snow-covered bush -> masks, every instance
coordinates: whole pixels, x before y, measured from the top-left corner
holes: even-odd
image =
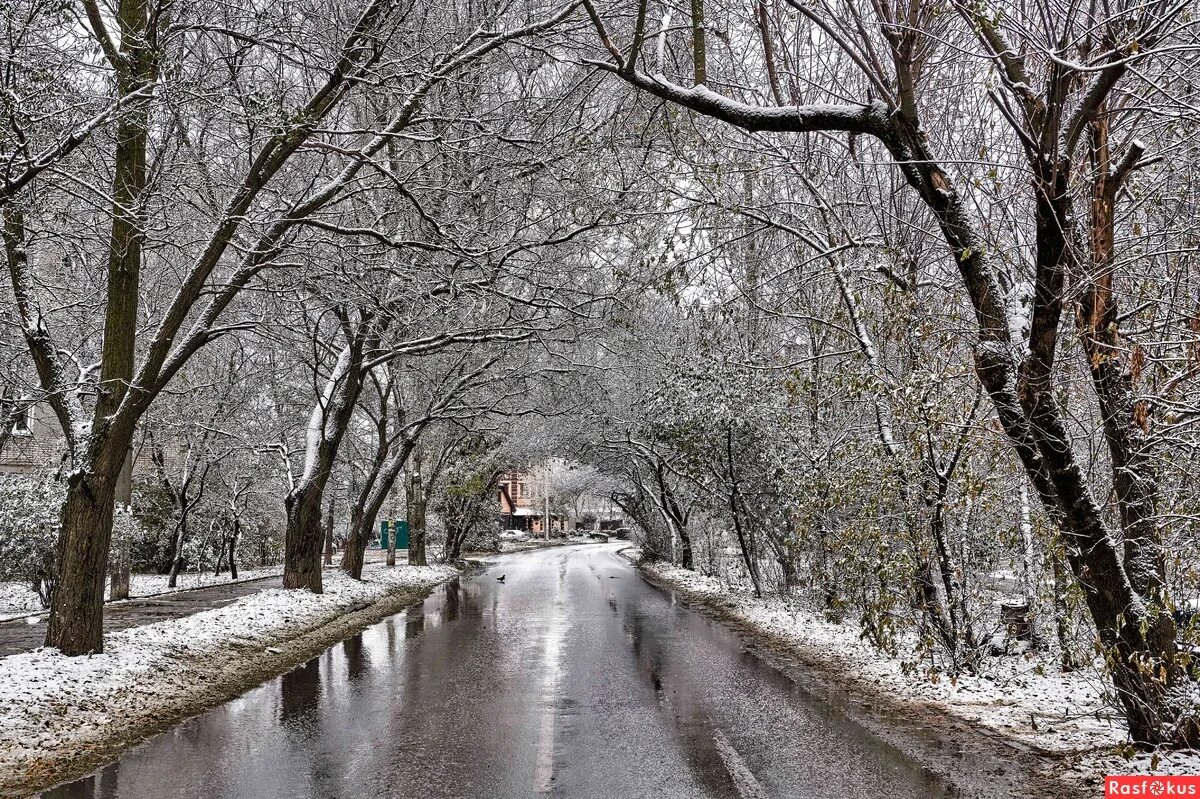
[[[500,534],[494,523],[489,524],[485,521],[472,526],[462,544],[462,550],[469,552],[481,552],[496,553],[500,551]]]
[[[238,548],[239,563],[260,566],[269,566],[278,564],[283,551],[284,532],[278,517],[264,513],[257,517],[249,517],[242,520]]]
[[[434,496],[430,509],[443,520],[446,541],[443,551],[443,561],[448,562],[458,559],[463,551],[498,552],[500,548],[499,532],[495,519],[495,492],[500,476],[506,470],[495,450],[494,443],[481,438],[471,447],[460,453],[458,460],[448,468],[440,490]]]
[[[132,540],[131,554],[133,571],[155,573],[162,571],[169,565],[172,553],[172,532],[174,528],[174,508],[171,497],[159,481],[135,477],[133,489],[133,499],[138,525]]]
[[[53,583],[55,546],[60,526],[61,507],[65,498],[65,487],[52,474],[0,475],[0,580],[26,582],[37,592],[44,608],[48,607]]]
[[[437,513],[431,510],[427,510],[426,517],[426,546],[428,551],[444,551],[447,539],[447,527],[444,519]]]

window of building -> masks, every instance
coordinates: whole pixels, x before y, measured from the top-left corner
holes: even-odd
[[[30,406],[19,412],[13,423],[12,432],[13,435],[31,435],[30,427],[32,412],[32,407]]]

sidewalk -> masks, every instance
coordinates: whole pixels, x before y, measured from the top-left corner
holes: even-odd
[[[266,577],[156,594],[106,604],[104,616],[104,634],[188,616],[222,606],[242,597],[280,587],[280,576],[276,574]],[[45,639],[48,613],[43,611],[0,623],[0,658],[41,647]],[[364,574],[382,567],[386,558],[386,551],[368,549]],[[396,561],[401,564],[406,563],[407,553],[400,549]],[[340,553],[336,553],[333,567],[326,567],[326,572],[338,568]]]

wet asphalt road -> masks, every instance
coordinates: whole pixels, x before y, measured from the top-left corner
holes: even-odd
[[[585,799],[686,799],[691,797],[932,798],[956,795],[948,786],[742,648],[735,636],[644,582],[616,552],[618,545],[583,545],[498,557],[489,572],[444,586],[422,604],[375,625],[299,668],[128,752],[123,758],[88,779],[45,793],[44,797],[267,799],[506,797],[558,796]]]

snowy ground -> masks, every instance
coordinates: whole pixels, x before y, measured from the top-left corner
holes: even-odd
[[[0,658],[0,795],[12,795],[17,788],[45,784],[63,773],[64,761],[71,757],[83,759],[111,751],[116,737],[129,744],[140,733],[194,712],[254,684],[248,678],[264,679],[305,659],[313,653],[288,647],[325,625],[341,621],[346,615],[397,593],[424,591],[458,573],[449,566],[399,567],[372,572],[364,582],[356,582],[336,572],[325,572],[325,594],[270,589],[239,599],[229,605],[179,619],[108,634],[103,655],[69,658],[51,648]]]
[[[188,590],[231,582],[229,571],[216,576],[210,572],[197,573],[193,572],[179,574],[176,589],[168,588],[168,575],[146,574],[131,574],[131,597],[142,597]],[[27,583],[9,582],[0,582],[0,621],[44,611],[37,594]],[[282,574],[282,566],[274,566],[239,570],[238,581],[258,579]]]

